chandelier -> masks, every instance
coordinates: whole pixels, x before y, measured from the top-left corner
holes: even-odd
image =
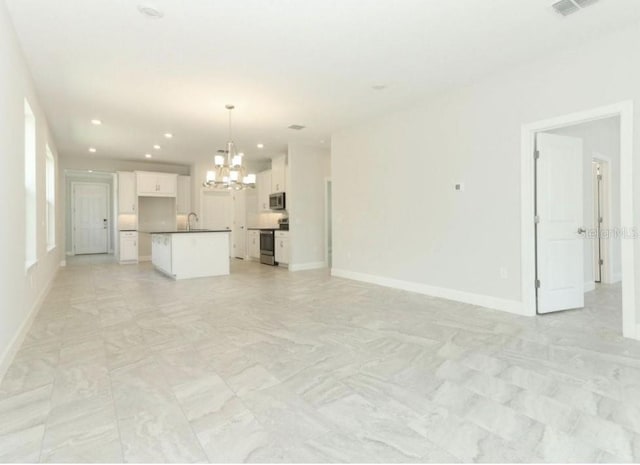
[[[238,153],[235,144],[232,139],[232,132],[231,115],[232,111],[235,107],[231,105],[224,106],[229,112],[229,135],[226,150],[218,150],[219,154],[214,156],[214,170],[207,171],[206,175],[206,179],[203,183],[203,187],[231,190],[238,190],[256,187],[256,175],[247,173],[246,168],[243,164],[243,153]]]

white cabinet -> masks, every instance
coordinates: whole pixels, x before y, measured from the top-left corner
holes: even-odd
[[[137,209],[136,178],[134,172],[118,172],[118,210],[120,214],[135,214]]]
[[[290,252],[289,251],[289,236],[288,231],[275,231],[275,260],[280,264],[288,264]]]
[[[185,215],[191,212],[191,176],[178,176],[177,181],[177,197],[176,202],[177,210],[177,214],[181,215]]]
[[[136,172],[136,176],[137,192],[138,196],[172,197],[176,197],[177,187],[177,175],[168,173],[142,172]]]
[[[119,237],[120,246],[119,251],[119,260],[122,264],[122,262],[138,262],[138,233],[135,231],[121,231]]]
[[[249,230],[247,236],[247,255],[250,259],[254,259],[259,260],[260,256],[260,230]]]
[[[282,155],[272,159],[271,180],[271,193],[278,193],[286,191],[286,155]]]
[[[258,192],[258,212],[270,211],[269,204],[269,196],[271,193],[271,170],[268,170],[258,173],[257,178],[256,185]]]
[[[152,243],[152,264],[161,271],[167,274],[171,274],[172,270],[172,245],[171,236],[168,234],[153,234],[151,239]]]

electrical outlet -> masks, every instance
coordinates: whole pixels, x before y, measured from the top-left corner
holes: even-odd
[[[461,192],[463,192],[465,189],[464,183],[456,183],[455,186],[455,190]]]

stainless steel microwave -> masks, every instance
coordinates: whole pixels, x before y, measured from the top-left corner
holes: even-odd
[[[271,210],[286,210],[285,193],[283,192],[280,193],[274,193],[269,196],[269,204]]]

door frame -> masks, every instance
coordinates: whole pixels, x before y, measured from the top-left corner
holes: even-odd
[[[325,266],[331,269],[332,267],[333,257],[329,257],[329,236],[333,239],[330,224],[331,217],[333,210],[333,186],[331,177],[324,177],[324,202],[325,206],[324,217],[324,244]],[[331,206],[329,203],[329,186],[331,186]]]
[[[73,181],[70,183],[71,187],[71,237],[73,254],[76,255],[75,220],[76,222],[75,213],[76,204],[75,193],[75,188],[77,185],[104,186],[106,187],[107,195],[107,209],[106,207],[108,225],[107,232],[107,249],[106,254],[112,253],[111,235],[110,232],[112,225],[112,216],[110,208],[111,190],[109,183],[97,182],[89,182]]]
[[[601,215],[604,219],[601,229],[611,229],[611,214],[613,210],[612,206],[613,202],[612,195],[612,161],[610,157],[595,152],[590,160],[596,161],[605,167],[604,174],[605,172],[602,196]],[[613,241],[609,238],[605,240],[601,239],[602,257],[604,260],[604,265],[601,269],[601,283],[608,284],[617,282],[614,274],[612,261],[613,253]]]
[[[535,285],[536,267],[534,204],[535,199],[534,164],[535,137],[536,133],[606,118],[620,116],[620,204],[621,212],[620,229],[632,235],[628,238],[623,237],[621,241],[622,268],[622,316],[623,324],[622,333],[624,337],[640,339],[640,334],[636,322],[635,295],[635,279],[634,266],[635,260],[633,208],[633,101],[629,100],[609,105],[560,116],[522,125],[521,132],[521,288],[523,313],[530,316],[536,316],[536,290]]]

